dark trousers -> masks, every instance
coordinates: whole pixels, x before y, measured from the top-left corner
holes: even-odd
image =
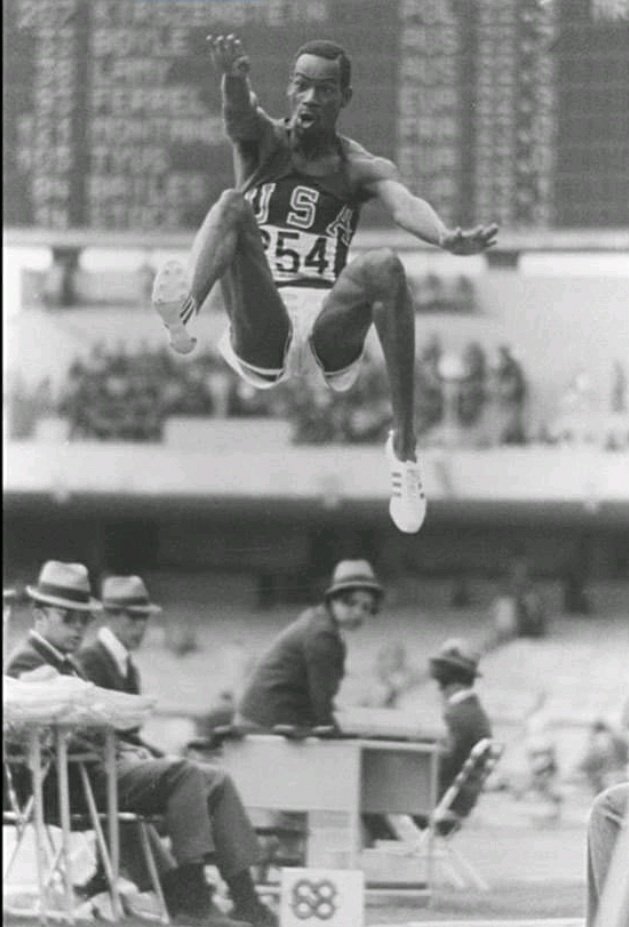
[[[173,858],[179,865],[202,860],[211,854],[223,877],[227,878],[250,867],[259,859],[257,838],[231,778],[217,767],[183,759],[139,759],[131,752],[125,753],[117,760],[119,810],[163,817],[166,833],[170,839]],[[106,800],[106,784],[103,768],[97,768],[92,774],[97,804],[103,808]]]

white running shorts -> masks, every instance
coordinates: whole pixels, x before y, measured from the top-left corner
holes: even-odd
[[[232,346],[229,327],[225,330],[218,344],[219,351],[232,369],[246,382],[257,389],[268,389],[293,377],[322,379],[333,391],[342,392],[349,390],[357,379],[362,358],[362,354],[346,368],[331,372],[325,371],[321,362],[315,353],[311,338],[314,323],[321,309],[322,301],[328,291],[302,287],[282,287],[280,293],[289,315],[291,327],[282,368],[269,370],[256,367],[238,357]]]

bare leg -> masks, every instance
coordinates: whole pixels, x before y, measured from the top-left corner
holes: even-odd
[[[331,371],[343,369],[359,356],[370,325],[374,323],[382,346],[391,392],[394,428],[393,445],[397,458],[403,461],[415,460],[414,401],[415,325],[412,304],[401,262],[393,252],[384,249],[363,254],[346,267],[335,284],[313,328],[313,346],[325,369]]]
[[[273,370],[282,366],[290,328],[287,312],[274,283],[252,208],[242,194],[234,190],[226,190],[211,209],[195,239],[184,289],[188,291],[178,299],[176,315],[185,323],[202,306],[216,282],[220,280],[226,309],[230,319],[232,346],[240,358],[257,367]]]

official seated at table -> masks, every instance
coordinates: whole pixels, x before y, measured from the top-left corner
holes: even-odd
[[[288,725],[307,730],[317,727],[336,727],[335,699],[345,675],[346,635],[362,627],[366,619],[378,614],[384,591],[368,560],[345,560],[337,564],[322,603],[307,609],[276,637],[259,661],[241,699],[237,714],[237,721],[246,727],[272,729],[279,725]],[[275,822],[280,825],[303,823],[299,815],[284,815]]]
[[[446,730],[446,735],[439,745],[438,776],[438,800],[442,797],[457,777],[475,744],[485,738],[491,738],[491,724],[474,688],[475,681],[481,674],[478,669],[480,657],[465,639],[453,638],[445,641],[434,655],[429,658],[429,672],[439,687],[443,708],[442,716]],[[481,786],[472,776],[461,789],[451,808],[452,814],[462,819],[468,815],[478,799]],[[396,832],[385,816],[369,815],[364,819],[371,839],[396,839]],[[423,829],[428,825],[427,816],[413,816],[414,824]],[[444,834],[452,827],[452,822],[444,819],[436,826]]]
[[[123,811],[162,815],[177,865],[162,877],[166,900],[171,914],[186,923],[202,924],[206,927],[234,927],[238,922],[259,927],[278,924],[275,915],[259,902],[249,869],[258,859],[259,847],[248,817],[230,777],[211,765],[182,760],[148,758],[146,749],[119,739],[116,766],[119,809]],[[9,658],[6,672],[13,677],[23,677],[38,668],[48,666],[65,675],[84,676],[72,656],[80,646],[94,611],[101,609],[101,603],[92,596],[87,568],[83,564],[49,561],[43,566],[36,584],[26,588],[33,605],[34,625],[26,640]],[[220,915],[213,905],[204,875],[204,863],[209,856],[213,857],[230,891],[235,906],[230,919]],[[103,764],[97,763],[90,765],[90,776],[98,804],[104,808],[106,804],[106,778]],[[45,794],[49,798],[57,792],[49,776]],[[71,799],[79,795],[71,784]]]
[[[443,705],[443,718],[447,732],[447,737],[440,747],[438,773],[438,798],[442,796],[457,776],[475,744],[481,740],[492,736],[490,721],[473,687],[476,679],[481,676],[478,668],[480,657],[465,639],[452,638],[444,642],[437,653],[429,659],[430,674],[439,687]],[[452,810],[464,817],[469,813],[478,796],[472,782],[469,788],[462,791]]]
[[[277,725],[292,725],[303,728],[335,725],[334,702],[345,673],[346,635],[360,628],[368,617],[378,613],[384,590],[366,560],[344,560],[336,566],[332,579],[321,604],[307,609],[291,624],[280,633],[260,659],[238,705],[238,720],[253,727],[270,729]]]
[[[103,582],[101,592],[103,611],[103,621],[92,643],[80,647],[74,658],[86,678],[99,687],[134,694],[141,694],[140,674],[132,655],[142,644],[150,618],[163,610],[151,601],[142,578],[135,576],[109,576]],[[164,756],[163,751],[148,743],[140,736],[139,730],[125,732],[124,739],[144,747],[155,757]]]

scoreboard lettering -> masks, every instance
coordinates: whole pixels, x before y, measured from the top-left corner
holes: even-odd
[[[558,0],[275,0],[4,0],[4,225],[70,229],[173,231],[195,229],[218,194],[233,183],[231,152],[223,133],[218,75],[213,72],[205,39],[207,33],[238,32],[251,56],[255,91],[266,110],[277,117],[286,113],[286,86],[292,53],[308,39],[325,34],[345,45],[352,59],[354,99],[342,116],[341,130],[375,153],[394,160],[411,189],[429,199],[450,225],[495,221],[509,227],[618,226],[629,225],[629,127],[625,102],[629,97],[629,18],[622,3]]]

